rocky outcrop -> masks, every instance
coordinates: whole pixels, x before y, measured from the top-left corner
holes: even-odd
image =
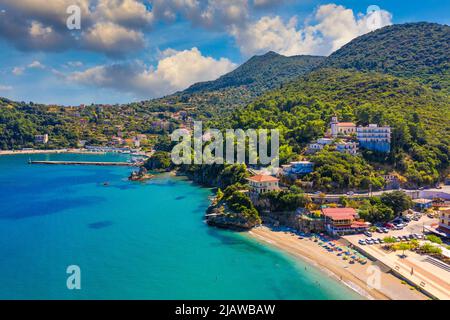
[[[154,177],[154,175],[148,173],[147,169],[143,167],[140,167],[139,171],[133,171],[129,177],[128,176],[128,180],[133,181],[142,181],[150,179]]]
[[[228,229],[241,231],[248,230],[260,224],[260,222],[243,216],[242,214],[233,212],[227,208],[226,204],[222,202],[217,203],[213,202],[206,212],[206,223],[211,226]]]

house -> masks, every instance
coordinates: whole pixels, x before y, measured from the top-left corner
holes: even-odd
[[[259,174],[246,179],[249,183],[250,187],[250,192],[257,195],[265,193],[271,191],[275,190],[279,190],[279,179],[275,177],[268,175]]]
[[[312,143],[308,145],[308,153],[314,153],[321,150],[327,145],[328,145],[332,144],[333,140],[334,139],[328,138],[320,138],[314,143]]]
[[[337,151],[341,153],[346,153],[354,155],[356,155],[358,151],[358,145],[356,142],[346,141],[339,141],[335,143],[336,148],[336,152]]]
[[[312,162],[306,161],[294,161],[296,162],[291,162],[287,165],[283,166],[283,173],[289,175],[302,175],[307,174],[313,172],[314,165]]]
[[[314,153],[321,150],[327,145],[334,145],[336,149],[336,151],[343,153],[347,153],[349,154],[356,155],[358,151],[358,143],[353,141],[349,141],[342,139],[320,138],[314,143],[309,144],[308,147],[307,152],[310,153]]]
[[[388,189],[398,189],[400,186],[400,180],[397,174],[386,174],[382,176],[385,182],[385,188]]]
[[[49,140],[48,134],[43,134],[45,135],[35,135],[35,143],[42,144],[47,144]]]
[[[412,200],[414,204],[414,208],[419,211],[424,211],[432,207],[433,201],[434,200],[430,199],[418,198],[420,199],[416,199]]]
[[[324,219],[325,230],[330,234],[335,236],[340,235],[352,234],[364,232],[369,228],[370,225],[371,224],[358,219],[358,215],[355,209],[351,208],[324,208],[321,210],[325,220]]]
[[[369,124],[369,126],[364,127],[359,125],[356,129],[356,134],[360,147],[366,149],[386,153],[390,152],[391,134],[391,128],[388,126],[379,127],[377,124]]]
[[[356,127],[355,123],[351,122],[339,122],[337,116],[333,116],[330,124],[331,128],[331,135],[334,139],[338,136],[348,136],[353,134],[356,133]]]
[[[439,229],[441,229],[446,233],[450,233],[450,209],[445,209],[447,210],[440,210],[439,221]]]

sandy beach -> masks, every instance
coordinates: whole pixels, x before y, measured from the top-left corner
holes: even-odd
[[[429,299],[425,295],[406,284],[402,283],[400,279],[389,273],[384,272],[381,267],[380,280],[380,285],[377,289],[367,286],[368,280],[372,273],[373,266],[377,266],[376,262],[369,261],[364,265],[358,263],[350,264],[348,260],[344,260],[334,252],[330,253],[310,238],[299,239],[298,235],[290,232],[273,230],[265,226],[261,226],[248,231],[249,235],[260,241],[282,250],[287,253],[295,257],[303,260],[321,269],[331,276],[345,284],[367,299],[388,300],[420,300]],[[343,248],[344,243],[335,242]]]

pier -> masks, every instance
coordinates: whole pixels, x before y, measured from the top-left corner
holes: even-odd
[[[85,165],[106,166],[127,166],[131,167],[133,166],[137,166],[141,165],[139,163],[119,162],[103,162],[83,161],[29,161],[29,164],[36,164],[57,165]]]

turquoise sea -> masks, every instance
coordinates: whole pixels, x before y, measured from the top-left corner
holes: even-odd
[[[131,169],[123,167],[70,166],[28,165],[28,159],[45,160],[124,161],[125,155],[60,155],[26,155],[0,156],[0,298],[5,299],[360,299],[357,294],[313,267],[257,242],[244,234],[208,227],[203,221],[203,214],[208,205],[209,189],[199,187],[182,178],[164,175],[145,183],[126,181]],[[66,284],[67,277],[66,268],[70,265],[78,265],[81,271],[81,290],[68,290]]]

